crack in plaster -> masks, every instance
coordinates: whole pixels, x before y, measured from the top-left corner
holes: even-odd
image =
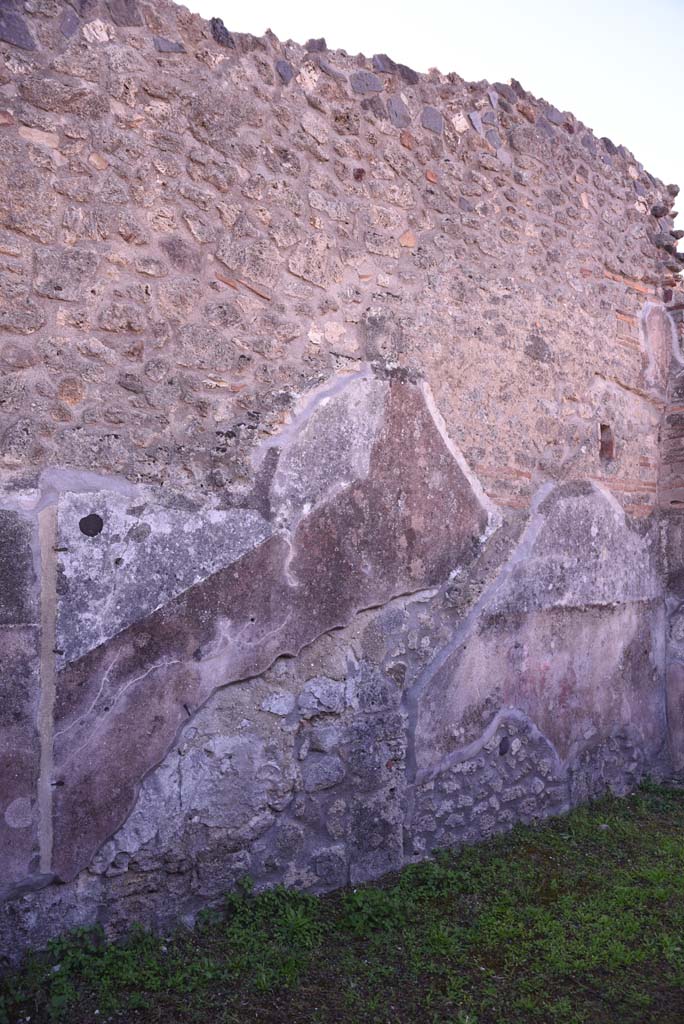
[[[55,740],[72,730],[84,718],[85,718],[94,710],[113,669],[120,659],[120,653],[117,653],[103,675],[102,682],[95,697],[90,705],[80,717],[75,719],[68,725],[54,733]]]
[[[393,596],[386,601],[357,609],[349,621],[330,628],[304,644],[292,655],[288,652],[280,652],[260,673],[230,680],[215,687],[200,704],[193,708],[189,715],[179,726],[165,754],[141,776],[136,785],[133,797],[128,812],[116,826],[108,834],[94,852],[91,861],[128,821],[136,804],[145,781],[161,766],[171,750],[176,747],[184,730],[191,725],[212,699],[219,693],[231,687],[251,682],[262,677],[282,657],[298,656],[306,649],[314,644],[323,636],[347,626],[358,616],[373,610],[389,608],[396,604],[429,600],[438,593],[439,588],[411,591]],[[165,664],[177,664],[181,662],[173,661],[152,666],[144,675]],[[216,660],[220,655],[211,655],[208,661]],[[131,681],[139,682],[144,676]],[[179,775],[179,785],[183,782]],[[182,788],[180,800],[182,806]],[[60,735],[66,731],[61,729]],[[126,685],[127,690],[131,684]]]
[[[113,710],[123,697],[132,687],[141,682],[154,671],[161,668],[165,668],[182,663],[179,659],[172,659],[155,663],[139,675],[128,681],[125,685],[112,701],[109,710]],[[69,753],[69,761],[73,760],[92,740],[93,735],[97,737],[100,731],[96,725],[81,745]],[[56,735],[61,735],[69,729],[63,729]],[[77,724],[80,719],[76,722],[71,724]],[[182,724],[187,724],[187,721]]]

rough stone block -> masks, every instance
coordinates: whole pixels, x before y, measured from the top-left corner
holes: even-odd
[[[237,241],[228,235],[218,246],[216,252],[217,258],[232,271],[252,282],[270,288],[274,286],[282,267],[282,259],[275,246],[265,239],[258,239],[243,241]]]
[[[0,40],[26,50],[33,50],[37,47],[27,23],[18,11],[12,9],[6,4],[0,8]]]
[[[37,249],[35,256],[34,289],[38,295],[68,302],[83,300],[88,286],[94,280],[99,261],[95,252],[77,248],[49,248]]]
[[[347,876],[347,867],[346,852],[344,847],[337,846],[318,851],[314,854],[313,863],[315,874],[326,888],[334,888],[345,884]]]
[[[235,40],[232,34],[226,28],[221,18],[215,17],[210,20],[210,27],[211,33],[215,41],[222,47],[235,49]]]
[[[412,121],[408,109],[399,95],[393,95],[387,98],[387,109],[390,120],[395,126],[402,129],[408,127]]]
[[[291,64],[287,61],[281,59],[276,62],[276,70],[283,83],[287,86],[294,76],[294,70]]]
[[[383,88],[383,83],[375,73],[363,70],[353,73],[350,77],[350,83],[354,92],[361,93],[378,92],[382,92]]]
[[[67,38],[69,38],[77,32],[80,26],[80,22],[74,10],[70,9],[64,12],[60,25],[60,32]]]
[[[330,238],[320,235],[315,235],[312,240],[298,247],[288,260],[287,266],[291,273],[321,288],[329,287],[340,278],[340,270],[333,242]]]
[[[23,80],[20,85],[20,94],[25,101],[41,110],[49,112],[70,114],[98,121],[109,112],[109,98],[89,84],[77,81],[64,81],[45,75],[34,75]]]
[[[137,27],[143,24],[141,14],[138,5],[137,0],[108,0],[107,5],[113,21],[118,25],[122,27]]]
[[[345,775],[345,768],[339,757],[335,755],[314,754],[309,755],[304,763],[303,770],[304,789],[308,792],[316,792],[329,789],[342,781]]]
[[[155,49],[161,53],[186,53],[185,48],[181,42],[171,40],[158,36],[154,36],[154,41]]]
[[[349,880],[352,885],[372,880],[399,868],[403,859],[403,834],[400,809],[395,795],[380,794],[366,798],[360,797],[353,800],[351,819],[350,867]]]
[[[422,112],[421,119],[422,126],[428,130],[436,134],[442,134],[444,122],[443,116],[439,110],[431,106],[425,106]]]

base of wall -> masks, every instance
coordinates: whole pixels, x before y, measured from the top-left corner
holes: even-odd
[[[181,924],[192,927],[199,911],[219,903],[247,875],[257,891],[280,883],[318,893],[371,880],[428,857],[437,849],[479,842],[509,830],[516,822],[529,823],[565,813],[574,806],[610,792],[626,796],[647,776],[659,782],[668,776],[666,764],[648,764],[643,751],[626,734],[617,734],[588,746],[563,770],[552,746],[522,714],[501,713],[476,752],[420,786],[406,786],[397,794],[359,794],[346,809],[333,786],[312,796],[296,796],[286,810],[250,823],[240,845],[224,828],[196,821],[192,832],[174,853],[162,849],[157,835],[130,855],[116,842],[71,884],[50,885],[7,902],[0,910],[0,946],[5,964],[17,962],[25,948],[42,948],[51,939],[72,929],[100,925],[109,939],[120,937],[135,923],[162,934]],[[350,729],[357,734],[388,732],[376,719],[354,716]],[[337,840],[322,837],[326,822],[328,832],[339,830]],[[345,813],[354,835],[342,835]]]

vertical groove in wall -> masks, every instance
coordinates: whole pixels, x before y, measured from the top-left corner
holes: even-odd
[[[51,870],[53,833],[52,823],[53,718],[55,695],[56,667],[55,662],[56,627],[56,558],[55,554],[57,511],[56,505],[52,504],[42,509],[39,514],[39,528],[41,583],[41,649],[40,653],[41,673],[41,685],[38,723],[41,747],[41,759],[38,786],[40,860],[41,871],[47,873]]]

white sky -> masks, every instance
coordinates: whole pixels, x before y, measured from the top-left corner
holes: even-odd
[[[684,37],[684,0],[503,0],[379,0],[289,0],[256,0],[238,5],[230,0],[181,0],[186,6],[206,17],[220,16],[229,30],[260,35],[270,27],[281,40],[293,39],[301,43],[313,37],[325,36],[330,49],[341,48],[352,54],[381,52],[422,72],[434,66],[444,73],[454,71],[467,80],[507,81],[514,76],[533,94],[573,113],[600,136],[607,135],[616,144],[625,144],[648,170],[665,181],[684,185],[684,134],[678,114],[681,80],[679,48]]]

